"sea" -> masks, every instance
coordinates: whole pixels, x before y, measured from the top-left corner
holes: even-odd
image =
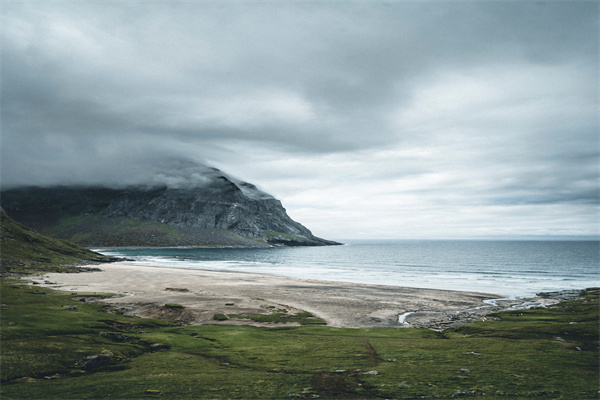
[[[498,241],[474,240],[347,240],[343,246],[303,247],[243,248],[123,248],[94,249],[102,254],[129,258],[128,264],[155,266],[170,268],[249,272],[297,278],[409,287],[481,292],[514,298],[527,298],[543,292],[600,287],[600,241]]]

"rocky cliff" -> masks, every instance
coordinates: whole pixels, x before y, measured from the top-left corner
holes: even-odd
[[[79,186],[29,187],[4,190],[1,199],[3,208],[16,220],[45,234],[66,239],[88,247],[119,246],[241,246],[246,247],[275,246],[301,246],[332,245],[337,243],[315,237],[307,228],[291,219],[287,214],[280,201],[251,184],[233,179],[216,169],[203,170],[201,177],[196,176],[192,185],[190,180],[179,180],[176,185],[160,184],[127,186],[122,188],[113,188],[98,186]]]

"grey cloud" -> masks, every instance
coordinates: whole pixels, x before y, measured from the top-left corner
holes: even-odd
[[[485,204],[567,202],[592,204],[596,199],[593,188],[597,181],[598,4],[594,2],[332,2],[254,3],[159,2],[3,3],[2,72],[2,184],[69,182],[114,182],[124,178],[121,171],[154,171],[158,159],[178,157],[203,163],[215,158],[226,171],[228,164],[238,171],[253,172],[253,152],[315,161],[332,154],[352,159],[359,153],[376,155],[391,149],[402,149],[399,160],[364,164],[364,173],[352,172],[358,186],[365,179],[385,181],[409,177],[417,179],[442,171],[449,173],[448,185],[439,188],[441,194],[462,185],[464,197]],[[277,180],[257,167],[255,178],[267,182]],[[235,160],[245,155],[248,164]],[[298,174],[281,171],[282,176]]]
[[[76,11],[64,10],[55,23],[74,24],[84,30],[87,19],[91,21],[91,28],[81,33],[98,49],[65,49],[50,38],[40,42],[56,48],[41,49],[30,40],[28,56],[34,60],[30,75],[40,76],[70,100],[80,103],[83,96],[88,102],[88,113],[106,110],[100,116],[109,125],[139,124],[140,120],[148,122],[138,127],[179,128],[165,123],[174,98],[222,98],[265,85],[285,88],[298,93],[317,109],[316,117],[334,120],[326,128],[332,151],[336,143],[353,143],[356,148],[370,145],[368,137],[355,138],[370,126],[380,132],[370,138],[387,135],[378,123],[381,111],[393,97],[396,102],[405,100],[397,97],[394,88],[403,87],[408,91],[415,76],[451,63],[492,62],[518,56],[521,48],[544,48],[553,43],[553,53],[577,42],[560,36],[537,36],[529,41],[527,22],[532,19],[531,5],[486,7],[457,3],[435,6],[436,10],[416,3],[384,7],[345,4],[325,5],[274,6],[255,4],[218,7],[201,3],[185,7],[156,4],[143,8],[89,5],[74,7]],[[242,140],[261,139],[263,128],[238,129],[236,136]],[[344,122],[350,112],[364,120],[358,133],[350,132]],[[286,143],[295,128],[284,124],[274,128],[291,134],[270,135],[272,142]],[[204,138],[217,127],[200,120],[195,127],[195,137]],[[555,11],[549,15],[538,13],[533,15],[549,24],[558,22],[561,13]],[[298,146],[318,151],[310,136]],[[498,10],[512,13],[504,18],[493,17]],[[500,42],[509,52],[496,54]],[[581,12],[571,17],[588,23]],[[22,85],[34,85],[28,78],[21,76]],[[27,70],[27,64],[21,61],[16,68]],[[154,98],[155,106],[147,105],[147,97]],[[319,130],[309,125],[303,127],[303,131]],[[126,19],[130,28],[121,27]],[[62,57],[52,56],[53,49]],[[122,114],[130,113],[128,122]]]

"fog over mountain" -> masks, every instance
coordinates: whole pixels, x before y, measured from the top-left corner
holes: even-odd
[[[2,33],[1,182],[3,187],[67,184],[120,185],[165,183],[172,187],[202,183],[202,177],[173,173],[169,160],[188,160],[216,168],[257,185],[283,202],[291,216],[327,238],[598,238],[599,199],[598,90],[599,34],[598,1],[523,1],[247,2],[2,2]]]
[[[172,157],[156,157],[151,159],[129,158],[97,166],[86,163],[79,168],[75,167],[73,172],[64,176],[44,179],[43,175],[29,181],[13,181],[9,179],[1,185],[5,189],[27,186],[49,187],[56,186],[94,186],[119,189],[130,187],[145,187],[149,188],[164,187],[171,189],[186,189],[205,188],[220,177],[225,177],[239,186],[247,196],[255,198],[272,198],[272,196],[258,189],[255,185],[247,183],[216,168],[190,159],[179,159]]]

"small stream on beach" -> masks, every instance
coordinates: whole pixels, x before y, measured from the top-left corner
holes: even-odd
[[[349,241],[343,246],[268,248],[138,248],[96,249],[105,254],[132,258],[131,264],[159,266],[173,268],[250,272],[298,278],[424,288],[480,292],[519,299],[534,297],[536,293],[569,289],[579,289],[600,286],[599,266],[599,241],[519,241],[402,240],[398,241]]]
[[[411,326],[427,327],[447,325],[460,325],[485,316],[488,312],[494,312],[512,310],[525,310],[538,307],[545,307],[563,300],[572,299],[579,297],[579,290],[565,290],[557,292],[546,292],[535,298],[527,299],[515,297],[509,297],[489,299],[482,300],[484,305],[459,310],[452,312],[429,311],[423,310],[406,312],[399,315],[397,320],[400,325]]]

